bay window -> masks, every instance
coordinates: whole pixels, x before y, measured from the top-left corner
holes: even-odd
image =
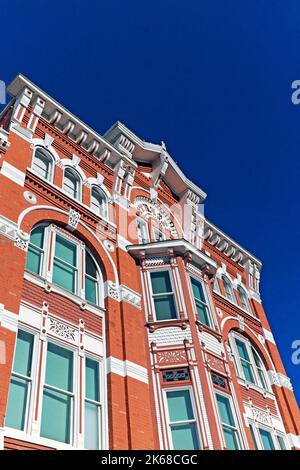
[[[231,401],[229,397],[220,393],[216,393],[216,396],[219,414],[220,420],[222,427],[227,449],[230,450],[236,450],[240,449],[240,442],[238,429],[234,417],[231,405]]]
[[[100,392],[99,375],[99,363],[89,358],[86,358],[86,371],[85,394],[85,435],[84,444],[86,449],[97,449],[101,448],[100,422],[101,420]]]
[[[191,392],[189,389],[180,389],[174,390],[166,391],[166,396],[168,411],[170,436],[171,434],[172,448],[175,450],[195,450],[200,449],[200,446],[195,413],[192,401]]]
[[[101,301],[101,272],[89,250],[81,242],[64,230],[52,225],[48,225],[42,224],[32,230],[30,237],[26,263],[26,270],[31,273],[37,274],[42,277],[46,277],[48,281],[61,288],[75,295],[82,297],[89,302],[95,304],[100,305]]]
[[[173,290],[171,283],[169,271],[155,271],[150,274],[151,278],[152,290],[152,295],[156,319],[157,321],[164,320],[169,320],[177,318],[177,312],[175,304],[175,298]]]
[[[207,302],[201,282],[197,280],[193,277],[191,277],[191,282],[194,299],[195,304],[199,319],[201,323],[207,326],[211,327],[212,325],[209,308]]]
[[[73,377],[73,352],[48,342],[47,354],[46,373],[43,395],[42,419],[41,424],[41,436],[66,443],[70,443],[72,439],[73,418],[74,404]]]
[[[13,367],[9,390],[8,403],[6,413],[5,425],[20,430],[25,430],[27,424],[27,420],[32,384],[32,362],[34,338],[32,334],[20,330],[17,335]]]

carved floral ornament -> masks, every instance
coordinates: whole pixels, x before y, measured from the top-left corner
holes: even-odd
[[[167,230],[169,230],[174,238],[179,238],[177,231],[174,224],[171,220],[169,216],[165,213],[161,207],[154,203],[149,199],[145,197],[139,196],[135,200],[134,204],[137,209],[137,213],[141,216],[145,218],[145,219],[152,218],[157,221],[159,225]]]

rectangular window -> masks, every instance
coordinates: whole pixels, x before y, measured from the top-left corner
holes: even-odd
[[[191,278],[191,281],[194,298],[195,303],[199,318],[200,322],[205,325],[210,326],[211,326],[210,316],[208,307],[201,282],[197,281],[195,278]]]
[[[166,392],[169,415],[169,422],[172,438],[173,450],[195,450],[200,449],[196,421],[191,398],[190,391],[186,389],[180,390]]]
[[[150,238],[149,239],[149,234],[148,225],[146,221],[142,219],[138,218],[137,221],[137,227],[138,241],[140,244],[144,244],[149,242]]]
[[[43,396],[42,418],[41,425],[41,436],[61,442],[70,443],[72,438],[72,428],[74,401],[73,386],[73,353],[52,343],[48,343],[46,369],[46,375]]]
[[[232,450],[237,450],[240,448],[239,443],[238,430],[237,430],[232,411],[229,397],[227,397],[221,394],[217,393],[216,395],[219,412],[221,422],[222,426],[227,449]]]
[[[259,431],[263,447],[264,450],[275,450],[275,448],[271,433],[265,429],[259,428]]]
[[[164,383],[165,382],[173,382],[185,380],[190,380],[189,372],[187,368],[181,368],[183,369],[178,369],[164,370],[162,373]]]
[[[287,450],[285,443],[285,441],[283,437],[279,435],[275,436],[277,437],[277,439],[280,450]]]
[[[86,382],[85,405],[85,448],[93,450],[100,449],[101,436],[100,434],[101,412],[99,386],[99,363],[86,357]]]
[[[154,231],[154,237],[155,241],[160,242],[160,241],[164,241],[165,240],[165,236],[163,232],[157,228],[154,228],[153,233]]]
[[[152,290],[154,305],[156,316],[156,320],[168,320],[177,318],[174,295],[171,284],[169,272],[167,271],[160,271],[158,272],[152,272],[151,275]]]
[[[32,334],[19,330],[17,337],[12,376],[11,377],[5,423],[6,426],[21,430],[25,430],[28,417],[28,409],[32,380],[32,360],[34,337]]]
[[[249,356],[246,345],[243,341],[237,339],[235,340],[238,353],[245,380],[251,383],[255,383],[252,365]]]
[[[65,238],[57,234],[56,237],[55,252],[53,264],[53,283],[66,289],[74,293],[76,290],[77,256],[77,249],[76,245],[70,242]]]
[[[255,434],[254,429],[252,424],[249,424],[249,427],[252,439],[256,450],[258,450],[258,446],[257,441]]]
[[[40,275],[41,273],[42,260],[44,252],[43,248],[44,244],[44,227],[40,226],[33,230],[30,237],[26,262],[26,269],[36,274]]]

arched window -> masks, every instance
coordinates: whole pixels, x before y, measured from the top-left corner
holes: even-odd
[[[53,160],[51,154],[46,150],[38,147],[35,151],[32,166],[33,170],[46,180],[51,181],[52,179]]]
[[[75,199],[80,200],[81,200],[81,182],[80,177],[76,171],[72,169],[67,167],[64,172],[63,189],[68,195]]]
[[[101,189],[94,186],[92,187],[91,196],[91,207],[94,212],[102,217],[107,218],[107,198],[105,194]]]
[[[234,349],[236,358],[236,366],[238,375],[242,378],[247,382],[254,384],[266,390],[269,390],[268,380],[266,370],[259,353],[257,351],[251,342],[246,338],[240,335],[233,334]]]
[[[250,313],[252,313],[251,311],[249,302],[248,297],[244,289],[240,286],[239,285],[237,289],[240,297],[240,299],[242,304],[242,308]]]
[[[223,283],[225,291],[226,297],[230,301],[235,303],[235,298],[231,283],[227,276],[223,275],[222,278]]]
[[[85,299],[85,300],[94,304],[101,305],[102,299],[102,277],[100,269],[95,260],[87,248],[82,249],[83,243],[79,240],[72,236],[66,231],[53,225],[44,225],[38,226],[31,231],[26,263],[26,270],[31,273],[44,277],[47,275],[47,281],[62,289]],[[47,271],[51,265],[51,272]],[[84,279],[84,286],[81,280]]]

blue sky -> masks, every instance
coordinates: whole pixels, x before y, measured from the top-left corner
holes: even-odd
[[[8,83],[18,71],[23,73],[102,134],[115,120],[120,120],[145,140],[156,142],[165,141],[169,151],[188,176],[208,193],[205,209],[206,216],[263,261],[261,290],[265,308],[289,376],[300,400],[300,367],[291,363],[291,343],[300,337],[299,266],[300,262],[299,241],[300,236],[299,205],[300,106],[291,103],[291,82],[300,78],[299,46],[300,42],[300,2],[291,0],[199,0],[180,2],[168,0],[136,1],[132,0],[88,1],[71,0],[33,1],[10,0],[1,12],[1,79]]]

